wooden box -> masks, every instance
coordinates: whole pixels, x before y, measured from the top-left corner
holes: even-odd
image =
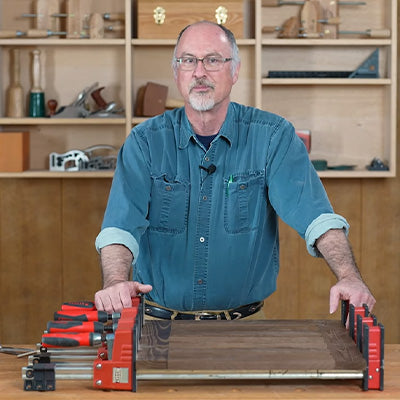
[[[0,172],[20,172],[29,169],[29,148],[30,144],[29,137],[29,132],[0,132]]]
[[[138,0],[137,11],[137,30],[138,38],[151,39],[176,39],[181,30],[188,25],[195,22],[205,20],[213,21],[222,24],[232,31],[237,39],[244,37],[243,16],[243,0],[229,0],[224,2],[205,0]]]

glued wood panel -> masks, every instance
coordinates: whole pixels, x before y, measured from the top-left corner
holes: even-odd
[[[149,368],[171,370],[180,370],[189,373],[196,371],[272,371],[276,370],[312,372],[349,370],[362,371],[365,367],[365,361],[355,344],[339,321],[317,320],[293,320],[243,321],[146,321],[142,331],[137,362],[138,371]]]

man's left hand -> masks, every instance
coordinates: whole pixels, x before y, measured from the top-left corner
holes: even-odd
[[[353,275],[354,276],[345,277],[341,279],[331,288],[330,293],[330,314],[334,313],[337,310],[340,300],[349,300],[349,303],[354,305],[356,307],[360,307],[366,304],[369,310],[372,310],[376,302],[375,299],[366,285],[360,277]]]

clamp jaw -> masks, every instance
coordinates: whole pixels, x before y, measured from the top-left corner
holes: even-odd
[[[136,369],[136,357],[144,319],[144,301],[142,295],[132,299],[132,307],[124,309],[120,314],[114,314],[108,317],[112,322],[112,333],[106,333],[102,335],[101,345],[97,347],[83,347],[79,349],[71,349],[72,343],[78,337],[75,333],[70,334],[66,332],[60,336],[48,334],[43,335],[39,352],[30,358],[30,365],[22,368],[22,375],[24,382],[24,391],[54,391],[56,387],[56,379],[92,379],[94,388],[109,390],[127,390],[135,392],[137,388]],[[95,314],[102,313],[95,310],[69,310],[54,314],[59,316],[63,315],[64,321],[74,321],[89,322],[88,319],[95,318]],[[72,363],[66,368],[75,375],[63,375],[63,367],[57,367],[55,361],[61,359],[80,360],[83,367],[76,368],[77,363]],[[90,332],[91,338],[100,334]],[[85,363],[81,360],[89,360],[90,364]],[[79,340],[83,340],[84,335],[80,335]]]
[[[342,304],[341,320],[343,325],[345,325],[348,317],[349,321],[349,334],[356,344],[360,352],[362,353],[367,365],[364,371],[363,386],[363,390],[376,389],[383,390],[384,386],[384,326],[378,322],[375,316],[370,314],[367,304],[360,307],[355,307],[347,301],[343,301]]]

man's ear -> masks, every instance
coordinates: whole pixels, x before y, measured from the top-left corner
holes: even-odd
[[[239,62],[236,68],[236,70],[233,75],[232,80],[234,85],[237,81],[239,76],[240,66],[241,66],[240,62]]]

